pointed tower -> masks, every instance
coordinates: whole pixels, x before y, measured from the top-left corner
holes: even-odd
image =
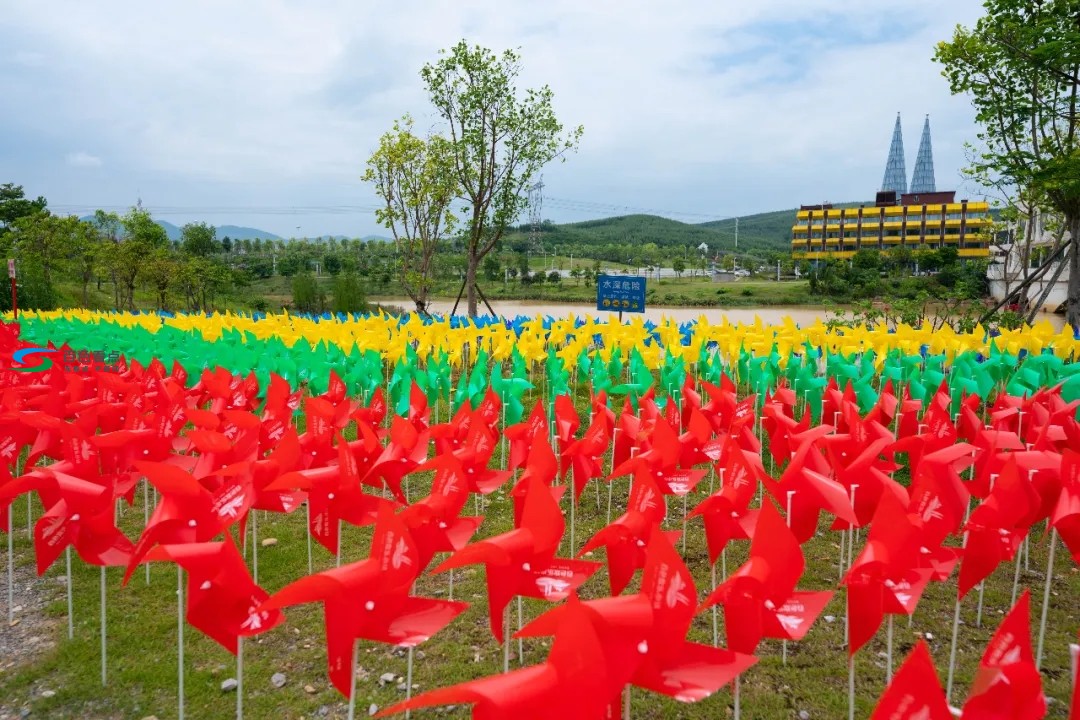
[[[895,125],[888,158],[881,189],[883,191],[894,191],[899,195],[907,192],[905,159],[901,126],[900,113],[898,113]]]
[[[928,114],[925,120],[910,188],[910,193],[932,193],[936,191],[929,119]]]

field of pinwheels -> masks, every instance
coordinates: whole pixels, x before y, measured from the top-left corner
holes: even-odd
[[[588,318],[488,320],[403,318],[61,313],[27,314],[0,328],[0,526],[4,533],[6,629],[0,633],[0,717],[156,718],[438,716],[492,719],[662,717],[993,719],[1076,718],[1071,647],[1080,629],[1080,423],[1080,340],[1044,325],[1011,332],[832,326],[618,323]]]

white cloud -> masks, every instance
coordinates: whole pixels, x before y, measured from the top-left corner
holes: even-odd
[[[100,167],[103,161],[98,157],[83,151],[79,151],[66,154],[66,162],[69,166],[79,168],[85,168]]]
[[[956,22],[971,23],[981,14],[979,0],[893,2],[857,0],[676,1],[662,6],[648,0],[532,3],[497,0],[303,3],[277,0],[252,13],[247,3],[197,0],[165,10],[153,2],[113,2],[107,9],[73,1],[44,5],[28,0],[14,3],[0,20],[0,42],[50,60],[34,83],[0,69],[0,91],[20,109],[19,130],[43,156],[56,157],[56,144],[73,141],[108,152],[109,176],[93,189],[41,168],[42,192],[57,202],[131,203],[137,185],[155,184],[159,204],[173,206],[370,205],[373,197],[358,181],[364,161],[392,120],[408,110],[423,128],[436,121],[425,99],[418,70],[461,37],[498,49],[521,46],[524,59],[522,86],[551,85],[560,120],[586,126],[581,151],[545,173],[547,192],[556,198],[720,216],[792,206],[813,200],[866,198],[881,180],[895,110],[903,110],[910,168],[923,113],[931,113],[939,184],[954,184],[963,142],[975,137],[971,110],[962,98],[952,98],[931,57],[934,43],[948,36]],[[323,218],[232,217],[221,220],[260,224],[284,233],[301,224],[312,231],[374,233],[371,213],[351,217],[327,213]],[[30,177],[41,164],[29,156],[7,167]],[[599,209],[578,214],[579,219],[604,213]]]

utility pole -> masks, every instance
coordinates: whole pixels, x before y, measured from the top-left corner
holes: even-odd
[[[781,261],[777,260],[777,274],[776,276],[777,282],[780,282],[780,262]]]
[[[738,245],[738,235],[739,223],[739,219],[737,216],[735,219],[735,248],[737,251]]]
[[[530,247],[533,252],[543,253],[542,246],[541,233],[542,215],[541,217],[543,183],[542,178],[527,189],[527,201],[529,209],[530,229],[529,235]]]

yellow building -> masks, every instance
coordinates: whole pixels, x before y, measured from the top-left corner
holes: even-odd
[[[901,195],[900,202],[895,202],[895,193],[879,193],[877,205],[851,208],[835,208],[830,205],[804,206],[799,210],[792,231],[792,254],[797,260],[849,259],[859,249],[889,250],[901,246],[916,250],[955,247],[960,258],[988,258],[989,228],[992,222],[987,202],[954,201],[954,192],[942,192]]]

